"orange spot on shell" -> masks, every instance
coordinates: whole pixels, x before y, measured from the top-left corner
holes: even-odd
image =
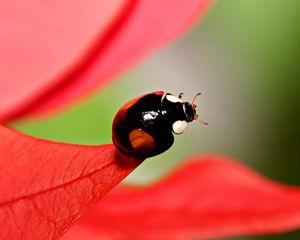
[[[155,141],[153,137],[141,129],[133,129],[129,134],[129,140],[133,148],[138,151],[144,153],[152,151],[155,147]]]

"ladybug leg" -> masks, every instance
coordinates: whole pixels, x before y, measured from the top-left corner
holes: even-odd
[[[161,98],[161,106],[162,104],[164,99],[168,93],[166,92],[164,92],[163,96]]]

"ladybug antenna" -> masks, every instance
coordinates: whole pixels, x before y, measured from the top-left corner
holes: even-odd
[[[193,99],[191,104],[193,109],[194,109],[198,106],[194,103],[195,101],[195,100],[198,96],[202,94],[201,92],[200,92],[196,94]]]
[[[195,103],[194,103],[196,98],[203,93],[200,92],[196,94],[193,99],[191,104],[193,109],[195,109],[197,107]],[[205,125],[208,125],[208,123],[204,121],[199,119],[199,115],[196,114],[194,117],[194,120],[200,120],[198,121]]]
[[[180,99],[181,99],[184,93],[181,92],[178,97]]]
[[[200,120],[199,120],[202,124],[207,125],[208,125],[208,123],[204,121]]]

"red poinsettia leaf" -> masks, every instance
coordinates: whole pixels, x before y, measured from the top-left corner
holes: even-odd
[[[204,239],[232,235],[271,233],[284,231],[300,227],[300,188],[295,188],[279,184],[263,177],[238,163],[220,156],[203,156],[192,160],[174,174],[153,186],[143,188],[125,187],[116,189],[109,194],[99,203],[91,209],[61,238],[67,240],[90,239],[88,240],[108,239],[112,240],[117,239],[145,239],[149,240],[160,239]]]
[[[140,163],[134,159],[128,158],[118,152],[113,145],[95,146],[85,146],[57,143],[33,138],[0,125],[0,170],[1,174],[0,183],[0,239],[20,239],[24,240],[43,239],[56,239],[63,234],[86,209],[92,205],[114,187]]]
[[[127,7],[129,0],[116,0],[112,1],[108,0],[66,1],[55,0],[41,1],[0,1],[0,83],[0,120],[6,119],[20,111],[42,96],[76,70],[89,59],[95,47],[103,42],[109,30],[120,18]]]
[[[118,73],[130,64],[142,57],[158,46],[169,41],[181,33],[197,20],[199,16],[203,14],[211,0],[171,0],[161,1],[143,0],[141,1],[131,1],[123,17],[114,26],[106,37],[102,44],[98,44],[93,50],[93,55],[79,67],[72,74],[65,74],[65,78],[60,80],[64,84],[59,84],[54,88],[32,103],[26,108],[18,106],[15,110],[15,114],[24,114],[29,111],[34,112],[42,112],[56,108],[85,93],[112,77],[114,74]],[[36,95],[41,93],[40,88],[46,85],[32,87],[33,85],[30,77],[25,76],[21,85],[31,82],[28,88],[33,87],[29,90],[25,92],[28,99]],[[107,11],[105,8],[90,6],[94,9],[99,12],[98,16],[102,16],[103,13]],[[53,85],[58,83],[56,76],[52,79],[47,74],[47,79]],[[7,92],[7,88],[4,83],[0,89]],[[84,36],[85,32],[79,29],[77,33]],[[2,115],[2,119],[8,120],[9,116]],[[60,69],[56,69],[59,74],[62,70],[66,73],[65,69]],[[67,36],[67,38],[72,44],[72,37]],[[22,101],[28,102],[23,96]],[[52,35],[58,34],[53,30]],[[83,49],[76,49],[77,53]],[[89,4],[81,2],[84,6]],[[99,20],[105,19],[106,15]],[[18,66],[14,67],[14,69],[18,69]],[[42,85],[44,80],[40,80]],[[56,42],[51,46],[55,46]]]

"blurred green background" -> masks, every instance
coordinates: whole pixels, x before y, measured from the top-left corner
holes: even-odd
[[[198,110],[201,118],[210,124],[205,126],[196,122],[190,125],[188,131],[183,135],[176,137],[174,146],[167,152],[156,157],[149,159],[130,176],[127,181],[142,184],[148,183],[162,176],[190,156],[197,153],[215,153],[231,156],[249,165],[268,177],[287,184],[300,185],[300,78],[299,58],[300,54],[300,0],[221,0],[216,2],[204,19],[191,33],[148,58],[130,71],[122,75],[115,81],[83,101],[53,116],[34,120],[30,119],[10,124],[24,132],[44,138],[67,142],[86,144],[98,144],[111,143],[111,124],[115,113],[126,101],[141,94],[157,90],[164,90],[176,94],[184,92],[184,99],[191,100],[195,92],[202,91],[203,95],[198,98]],[[230,238],[231,239],[300,239],[300,231],[291,233],[264,237]]]

